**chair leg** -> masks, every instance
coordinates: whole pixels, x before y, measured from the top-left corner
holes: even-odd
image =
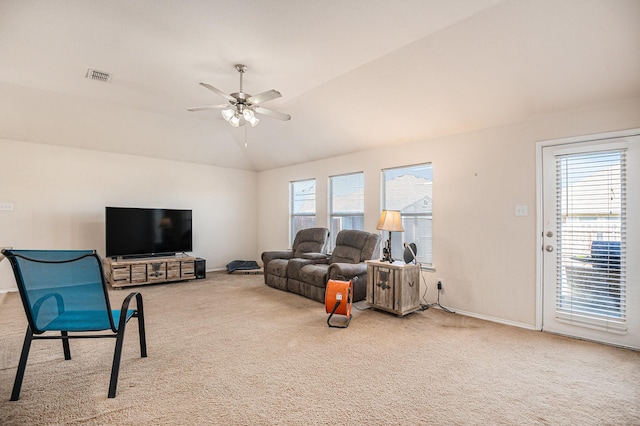
[[[123,346],[125,326],[122,326],[118,332],[116,339],[116,343],[113,360],[112,367],[110,383],[109,387],[108,398],[115,398],[117,389],[117,385],[121,358]]]
[[[120,363],[121,359],[124,340],[124,336],[127,320],[126,315],[131,298],[134,296],[136,297],[136,310],[133,316],[137,317],[140,337],[140,348],[142,357],[147,357],[146,343],[146,339],[144,323],[144,316],[142,296],[140,293],[132,293],[127,296],[123,302],[120,314],[120,318],[117,331],[116,342],[108,396],[110,398],[115,398],[116,394]]]
[[[69,360],[71,359],[69,342],[68,336],[68,332],[66,331],[61,331],[61,335],[63,336],[62,341],[64,356],[65,360]]]
[[[19,398],[24,375],[28,356],[30,350],[30,346],[33,339],[33,333],[28,325],[26,332],[22,350],[20,359],[17,371],[11,396],[11,401],[17,401]]]
[[[144,314],[142,297],[141,293],[136,295],[137,315],[136,313],[137,318],[139,331],[140,345],[141,357],[147,357],[146,339],[144,318]]]

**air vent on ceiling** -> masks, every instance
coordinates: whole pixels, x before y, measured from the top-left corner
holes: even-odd
[[[90,69],[87,70],[86,78],[93,80],[95,80],[109,83],[111,79],[111,74],[106,72]]]

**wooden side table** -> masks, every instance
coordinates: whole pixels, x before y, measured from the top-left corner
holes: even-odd
[[[420,309],[420,269],[419,265],[396,262],[392,264],[375,260],[370,260],[365,262],[367,263],[367,294],[366,301],[371,307],[393,313],[402,316]]]

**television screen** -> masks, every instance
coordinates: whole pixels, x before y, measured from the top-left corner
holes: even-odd
[[[124,256],[123,257],[170,255],[181,252],[192,252],[192,210],[186,210],[145,208],[106,207],[105,215],[106,247],[106,257]]]

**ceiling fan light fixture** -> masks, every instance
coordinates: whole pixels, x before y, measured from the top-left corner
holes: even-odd
[[[234,114],[228,121],[233,127],[239,127],[240,123],[240,118],[238,114]]]
[[[245,120],[251,122],[251,120],[255,117],[254,113],[251,109],[245,108],[243,112],[243,116]]]
[[[201,82],[199,84],[209,90],[221,97],[227,100],[227,104],[187,108],[188,111],[197,111],[215,109],[220,109],[222,118],[234,127],[239,127],[249,123],[253,128],[261,121],[255,116],[258,114],[285,121],[290,120],[292,116],[262,107],[263,103],[282,96],[280,92],[274,89],[263,92],[253,96],[243,91],[243,75],[248,68],[242,64],[237,64],[235,67],[239,74],[240,80],[240,90],[234,93],[228,94],[207,83]]]
[[[229,122],[234,116],[235,114],[235,110],[231,108],[226,108],[228,109],[223,109],[221,112],[223,119]]]
[[[255,118],[255,114],[251,119],[247,120],[252,127],[255,127],[260,121],[260,119],[256,117]]]

